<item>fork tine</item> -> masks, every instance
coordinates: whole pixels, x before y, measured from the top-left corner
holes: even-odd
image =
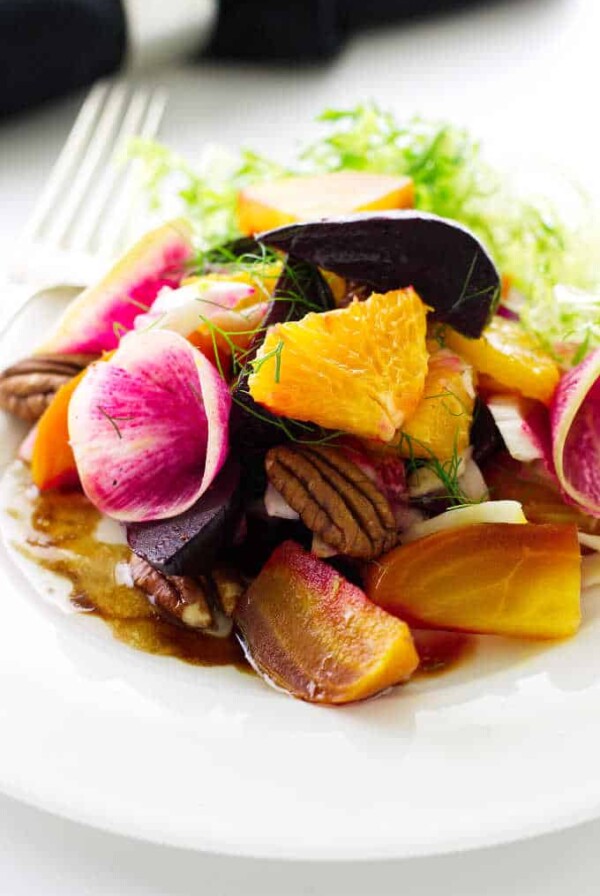
[[[63,247],[69,232],[74,223],[79,209],[85,198],[90,181],[103,154],[110,144],[112,134],[118,122],[126,93],[124,85],[116,84],[111,87],[93,133],[90,138],[82,161],[75,175],[66,199],[61,206],[57,216],[48,230],[48,242],[59,248]]]
[[[148,91],[136,89],[131,97],[115,140],[114,150],[108,160],[100,181],[95,190],[88,196],[70,246],[74,251],[93,251],[93,237],[98,228],[103,213],[121,181],[124,173],[119,157],[129,139],[139,133],[150,98]]]
[[[168,96],[167,90],[163,88],[157,88],[153,94],[152,103],[148,111],[148,113],[139,135],[145,139],[152,139],[157,133],[161,123],[164,113]]]
[[[22,236],[23,241],[34,242],[40,239],[47,218],[68,183],[82,151],[88,140],[108,89],[107,83],[99,83],[93,87],[83,103],[65,144],[56,161],[44,188],[24,228]]]
[[[98,232],[98,249],[101,254],[110,256],[119,249],[132,216],[131,211],[135,167],[133,164],[128,166],[119,194],[117,201],[108,214],[103,216],[102,222]],[[158,87],[151,96],[139,133],[140,138],[150,139],[156,136],[163,117],[168,95],[166,90]]]

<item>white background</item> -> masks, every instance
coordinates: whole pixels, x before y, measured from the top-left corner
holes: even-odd
[[[355,41],[335,64],[323,70],[266,72],[207,67],[150,73],[147,77],[170,87],[171,96],[163,130],[164,139],[192,157],[206,141],[246,142],[277,155],[307,131],[307,122],[322,106],[350,104],[371,96],[400,113],[439,116],[469,124],[493,150],[556,160],[596,188],[600,187],[599,90],[600,5],[594,0],[490,0],[482,9],[403,28],[365,35]],[[38,896],[97,894],[181,896],[201,892],[255,896],[310,894],[373,896],[400,892],[426,895],[448,891],[467,896],[474,894],[524,896],[597,893],[600,876],[600,822],[529,842],[470,854],[392,863],[350,865],[300,865],[203,856],[136,843],[65,822],[0,797],[0,894]],[[76,97],[0,126],[0,260],[9,256],[11,246],[63,141],[81,98]],[[245,807],[248,825],[252,825],[252,807]]]

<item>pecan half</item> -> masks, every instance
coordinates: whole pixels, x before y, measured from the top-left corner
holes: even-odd
[[[35,422],[43,413],[59,388],[75,376],[99,356],[87,354],[43,354],[22,360],[0,373],[0,407],[28,422]]]
[[[218,568],[212,571],[210,576],[201,576],[196,579],[188,576],[169,576],[158,570],[141,557],[133,554],[130,563],[134,584],[146,594],[150,602],[164,615],[170,619],[191,628],[202,630],[209,629],[223,631],[223,615],[230,618],[234,612],[237,601],[245,589],[242,579],[234,572],[224,568]]]
[[[135,585],[146,593],[151,603],[160,611],[169,617],[190,627],[200,629],[210,628],[215,620],[205,592],[200,583],[189,577],[175,576],[168,576],[157,570],[141,557],[133,555],[130,561],[130,567]]]
[[[397,536],[393,512],[387,499],[367,475],[340,450],[329,446],[287,445],[274,446],[267,454],[265,464],[268,478],[292,508],[298,512],[304,524],[329,545],[348,556],[366,559],[375,558],[395,545]]]
[[[229,568],[221,567],[217,567],[211,571],[209,578],[214,588],[214,593],[220,608],[227,617],[231,618],[235,610],[238,601],[246,589],[246,586],[238,573]]]

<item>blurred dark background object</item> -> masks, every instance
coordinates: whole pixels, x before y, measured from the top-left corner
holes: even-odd
[[[231,59],[247,59],[282,62],[312,62],[330,58],[339,52],[348,37],[361,31],[473,5],[483,0],[220,0],[218,18],[214,36],[209,48],[210,55]]]
[[[0,114],[7,114],[67,93],[74,89],[87,85],[119,68],[125,56],[127,36],[125,15],[121,0],[0,0]]]
[[[142,3],[131,0],[0,0],[0,116],[15,112],[85,86],[119,69],[125,63],[133,18],[157,16],[159,0],[146,0]],[[196,0],[212,10],[215,23],[207,43],[199,33],[197,55],[228,60],[251,60],[267,64],[313,63],[331,58],[340,50],[348,36],[372,27],[385,27],[400,21],[471,5],[483,0]]]

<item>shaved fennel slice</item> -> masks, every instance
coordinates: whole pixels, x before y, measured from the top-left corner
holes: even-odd
[[[400,536],[401,543],[408,543],[444,530],[471,525],[486,523],[499,523],[522,524],[527,523],[521,504],[517,501],[505,500],[498,500],[452,508],[439,515],[427,520],[417,523]]]

